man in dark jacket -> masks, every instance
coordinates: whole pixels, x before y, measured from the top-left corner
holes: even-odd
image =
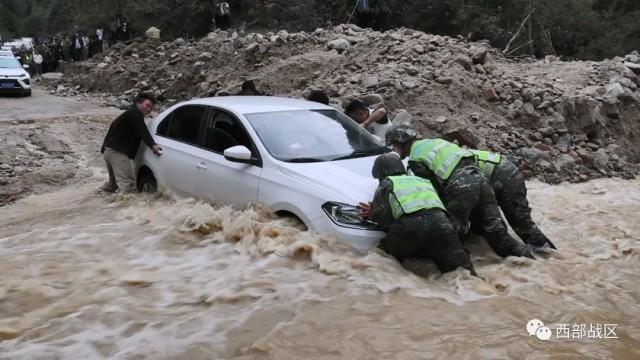
[[[150,113],[153,109],[155,101],[152,95],[141,93],[136,97],[134,106],[117,117],[110,126],[102,146],[101,151],[103,154],[109,175],[109,180],[101,189],[107,192],[114,192],[119,189],[123,192],[133,192],[136,188],[134,171],[132,159],[135,158],[141,139],[157,155],[161,154],[162,150],[154,141],[144,121],[144,117]]]
[[[260,96],[265,95],[265,93],[258,90],[257,89],[254,81],[252,80],[247,80],[242,83],[241,87],[241,91],[236,94],[236,95],[241,96]]]

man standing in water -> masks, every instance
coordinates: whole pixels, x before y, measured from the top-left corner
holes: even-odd
[[[162,149],[154,141],[144,121],[144,117],[152,111],[155,101],[154,97],[149,94],[141,93],[135,98],[134,105],[115,119],[111,124],[101,148],[110,179],[100,190],[112,193],[119,189],[122,192],[133,192],[136,188],[134,170],[132,161],[135,157],[141,140],[157,155],[161,155]]]

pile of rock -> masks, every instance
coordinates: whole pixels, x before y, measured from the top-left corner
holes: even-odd
[[[505,58],[486,42],[470,42],[461,37],[455,38],[428,34],[410,29],[399,29],[381,32],[362,29],[354,25],[340,25],[330,29],[317,29],[312,32],[289,33],[284,30],[266,34],[218,31],[198,40],[177,39],[169,42],[160,42],[155,31],[149,31],[148,40],[138,39],[114,46],[99,59],[76,66],[77,75],[53,84],[55,92],[73,96],[86,91],[112,94],[105,100],[116,106],[127,106],[131,98],[140,91],[152,91],[166,106],[183,99],[236,92],[243,79],[254,78],[261,89],[275,95],[300,97],[314,89],[324,89],[332,99],[332,104],[339,108],[352,99],[372,95],[384,99],[394,116],[400,113],[405,122],[410,114],[417,127],[426,134],[444,136],[469,146],[492,149],[516,157],[527,174],[552,182],[567,180],[581,181],[600,176],[632,176],[640,159],[640,150],[630,145],[640,134],[639,57],[637,52],[618,58],[600,62],[561,62],[553,59],[513,61]]]

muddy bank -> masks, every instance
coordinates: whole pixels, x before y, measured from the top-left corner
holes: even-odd
[[[534,358],[567,357],[633,359],[640,357],[640,337],[637,272],[639,262],[640,226],[636,215],[640,210],[640,182],[609,179],[574,185],[551,186],[537,182],[529,184],[535,219],[560,249],[561,253],[537,260],[496,258],[481,241],[470,245],[478,270],[487,281],[472,278],[461,272],[439,276],[431,264],[412,264],[424,277],[412,274],[378,251],[361,258],[329,238],[303,231],[294,223],[276,218],[262,208],[235,211],[194,201],[135,195],[103,197],[94,193],[97,182],[26,198],[0,209],[0,314],[0,352],[3,358],[46,359],[126,358],[208,359],[213,358],[272,359],[327,358],[439,358],[443,357]],[[525,324],[532,318],[542,319],[553,331],[561,324],[615,324],[617,339],[552,339],[546,343],[527,335]]]
[[[104,135],[113,116],[109,115],[100,115],[54,118],[40,121],[14,121],[0,122],[0,206],[10,203],[29,194],[47,192],[71,184],[78,184],[95,175],[91,167],[102,163],[99,151]]]

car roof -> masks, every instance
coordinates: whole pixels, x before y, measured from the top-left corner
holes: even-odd
[[[302,110],[335,110],[334,108],[320,103],[299,99],[270,96],[221,96],[195,99],[182,103],[183,104],[204,105],[215,106],[243,114],[283,111]]]

